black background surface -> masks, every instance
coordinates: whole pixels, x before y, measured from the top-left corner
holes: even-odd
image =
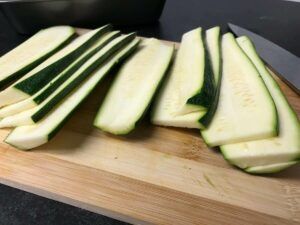
[[[280,0],[176,0],[168,0],[159,23],[140,27],[122,27],[121,30],[127,32],[137,30],[139,35],[161,38],[166,40],[179,41],[183,33],[195,27],[200,26],[207,28],[217,25],[221,25],[223,32],[227,32],[227,21],[242,26],[255,32],[280,45],[300,57],[300,3]],[[7,225],[59,225],[72,224],[76,225],[103,224],[126,224],[115,220],[83,210],[47,199],[2,185],[0,185],[0,224]],[[26,36],[19,35],[0,12],[0,56],[27,38]]]

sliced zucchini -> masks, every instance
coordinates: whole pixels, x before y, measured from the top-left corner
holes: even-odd
[[[19,102],[15,103],[12,104],[4,107],[0,109],[0,116],[1,120],[7,117],[13,116],[24,111],[28,110],[37,106],[37,105],[32,99],[32,97],[25,99]]]
[[[211,66],[214,66],[215,71],[219,71],[218,67],[220,63],[219,60],[220,60],[218,48],[218,37],[214,36],[219,34],[218,29],[214,29],[208,32],[210,38],[207,42],[212,50],[209,55],[205,47],[206,45],[203,41],[201,33],[202,29],[198,28],[183,35],[182,41],[172,69],[159,94],[155,102],[152,118],[151,119],[154,124],[165,126],[171,126],[191,128],[203,128],[208,124],[213,113],[209,113],[209,118],[204,119],[205,125],[204,125],[201,120],[207,113],[214,100],[215,87],[214,77]],[[213,58],[209,59],[211,55]]]
[[[109,43],[103,48],[99,51],[93,56],[85,63],[68,79],[55,91],[44,101],[36,107],[12,116],[6,117],[0,121],[0,127],[13,127],[33,124],[38,122],[44,117],[66,96],[73,90],[83,82],[88,76],[102,64],[113,54],[117,51],[124,47],[124,46],[135,38],[135,33],[133,33],[128,35],[124,35],[115,39]]]
[[[214,85],[212,70],[207,51],[205,44],[205,40],[203,37],[201,28],[198,28],[183,35],[183,39],[180,48],[183,47],[182,54],[178,53],[179,60],[178,61],[178,70],[174,72],[180,75],[176,75],[181,78],[181,84],[179,84],[179,91],[180,101],[185,99],[185,103],[181,106],[176,114],[180,115],[201,110],[207,111],[212,101],[214,90]]]
[[[215,86],[217,86],[221,76],[221,62],[220,39],[220,27],[216,26],[206,31],[206,44],[210,60],[212,66],[211,66],[213,71],[214,79]]]
[[[18,102],[7,106],[0,109],[0,118],[8,117],[35,107],[45,100],[48,97],[65,81],[72,75],[89,59],[101,49],[108,43],[116,37],[120,35],[120,31],[114,31],[106,34],[102,37],[90,48],[81,56],[74,62],[52,80],[49,84],[44,87],[39,91],[30,97]]]
[[[220,97],[218,107],[213,119],[208,129],[202,131],[202,135],[206,143],[210,146],[215,146],[247,141],[267,138],[272,137],[277,135],[277,112],[273,100],[260,75],[250,60],[239,46],[231,32],[222,36],[222,57],[223,61],[222,82],[220,92]]]
[[[136,124],[140,119],[148,107],[171,61],[174,48],[166,45],[154,38],[143,41],[142,45],[138,52],[123,65],[118,74],[103,103],[98,112],[94,122],[95,126],[107,132],[119,135],[128,133],[134,129]]]
[[[220,27],[214,27],[206,31],[206,44],[208,52],[209,60],[213,72],[214,80],[214,93],[207,111],[204,116],[200,118],[200,122],[204,127],[208,127],[217,109],[219,99],[221,83],[222,79],[221,80],[222,75],[221,71],[222,59],[221,61],[220,32]]]
[[[24,125],[34,124],[34,122],[31,117],[39,108],[38,107],[34,107],[25,111],[23,111],[17,114],[3,118],[0,122],[0,128],[11,127],[23,126]]]
[[[109,24],[105,26],[100,28],[89,32],[79,37],[67,46],[49,58],[41,64],[32,70],[16,82],[1,92],[0,93],[0,107],[14,103],[20,101],[29,97],[36,93],[46,85],[69,65],[75,61],[79,56],[102,36],[102,35],[112,28]]]
[[[300,162],[298,161],[289,161],[291,162],[280,163],[267,165],[261,166],[250,167],[245,169],[246,172],[254,174],[260,174],[275,173],[279,172],[292,166]]]
[[[260,168],[272,164],[281,164],[293,162],[300,158],[300,124],[296,114],[291,107],[280,88],[267,69],[262,61],[257,54],[253,45],[247,37],[241,37],[237,39],[240,46],[252,61],[261,75],[272,96],[277,108],[279,123],[279,135],[276,137],[265,139],[221,146],[221,150],[225,158],[233,164],[241,168],[248,170],[255,170],[252,168]]]
[[[27,150],[37,147],[49,141],[62,127],[74,111],[80,104],[93,90],[103,77],[111,71],[113,67],[118,64],[131,54],[136,48],[138,44],[139,40],[135,39],[127,45],[106,62],[90,76],[78,87],[69,94],[58,106],[54,108],[50,114],[41,121],[34,125],[22,126],[14,129],[8,136],[5,140],[5,142],[16,147],[20,149]]]
[[[45,60],[54,53],[69,42],[74,35],[75,31],[72,27],[68,26],[57,26],[46,29],[40,31],[30,38],[9,52],[4,55],[0,58],[0,67],[1,71],[0,78],[0,88],[2,88],[7,84],[12,81],[21,77],[24,75],[36,66]]]

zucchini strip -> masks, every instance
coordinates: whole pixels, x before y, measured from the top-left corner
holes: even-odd
[[[30,38],[9,52],[4,55],[0,58],[0,67],[1,71],[0,80],[0,87],[1,89],[10,82],[21,77],[42,62],[52,55],[61,48],[67,44],[71,40],[75,33],[75,31],[72,27],[68,26],[55,26],[40,31]]]
[[[222,70],[221,64],[221,60],[220,41],[221,43],[220,36],[220,27],[217,26],[206,30],[206,37],[205,39],[210,61],[212,70],[213,70],[214,80],[215,87],[216,86],[218,86],[219,81],[221,77],[221,68]]]
[[[213,72],[214,80],[214,92],[212,97],[211,98],[211,102],[209,106],[207,111],[204,116],[200,118],[199,122],[205,127],[208,127],[216,112],[219,100],[220,90],[222,78],[221,67],[222,66],[221,51],[220,42],[221,44],[220,35],[220,27],[214,27],[206,31],[206,43],[208,55],[209,62],[211,66]]]
[[[135,128],[136,124],[142,117],[146,111],[171,61],[174,48],[166,45],[156,39],[152,39],[144,40],[138,52],[123,65],[117,75],[117,76],[95,118],[94,125],[98,128],[107,132],[119,135],[123,134],[127,134]]]

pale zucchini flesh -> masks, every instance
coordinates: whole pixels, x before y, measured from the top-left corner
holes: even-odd
[[[216,26],[216,27],[211,28],[206,31],[206,44],[208,51],[209,57],[212,65],[212,69],[214,77],[214,82],[215,86],[217,86],[221,75],[221,64],[220,39],[220,27]]]
[[[40,63],[47,59],[50,56],[69,42],[74,35],[75,31],[72,27],[68,26],[55,26],[40,31],[30,38],[9,52],[4,55],[0,58],[0,67],[1,71],[0,76],[0,88],[12,81],[21,77],[24,75]]]
[[[79,37],[72,42],[64,48],[59,51],[53,55],[41,64],[36,67],[25,75],[20,79],[1,92],[0,93],[0,107],[14,103],[30,97],[41,89],[46,85],[61,72],[71,63],[75,61],[81,54],[95,42],[97,41],[99,37],[112,28],[109,24],[98,29],[89,32]]]
[[[37,105],[33,100],[31,97],[29,98],[28,98],[19,102],[6,106],[0,109],[0,123],[1,124],[2,120],[7,117],[13,116],[24,111],[26,111],[37,106]],[[0,129],[2,126],[0,125]]]
[[[205,45],[203,41],[202,32],[202,28],[198,28],[184,34],[177,54],[169,74],[160,91],[154,105],[151,119],[153,123],[157,125],[182,127],[191,128],[203,128],[203,125],[199,121],[206,113],[211,100],[209,96],[214,89],[212,85],[213,83],[213,78],[208,70],[210,66],[207,62],[206,56]]]
[[[254,174],[260,174],[275,173],[279,172],[288,168],[300,162],[298,161],[289,161],[291,162],[279,163],[273,164],[261,166],[250,167],[245,169],[246,172]]]
[[[197,121],[206,114],[206,111],[198,111],[194,112],[191,112],[187,114],[178,116],[174,116],[170,117],[169,114],[165,117],[163,117],[163,113],[162,115],[161,113],[159,117],[152,117],[151,119],[152,123],[157,125],[164,126],[176,127],[189,128],[196,128],[200,129],[204,128],[201,124],[196,122]],[[156,111],[156,112],[160,113],[161,112]],[[154,107],[156,107],[155,104]]]
[[[216,146],[254,140],[272,137],[277,135],[277,112],[273,100],[256,68],[237,43],[234,36],[230,33],[223,35],[221,44],[222,48],[222,77],[219,103],[216,112],[212,121],[207,129],[202,131],[202,137],[209,146]]]
[[[223,152],[225,158],[233,164],[250,172],[258,169],[253,168],[262,168],[266,165],[275,164],[289,164],[289,162],[294,162],[300,159],[300,124],[296,114],[291,107],[275,80],[266,68],[264,64],[257,54],[255,48],[247,37],[241,37],[237,39],[240,46],[252,61],[261,75],[272,96],[277,108],[279,123],[279,133],[277,137],[253,141],[221,146],[222,154]]]
[[[48,84],[35,94],[28,98],[13,104],[11,104],[0,109],[0,118],[2,118],[14,115],[32,108],[38,105],[42,102],[48,97],[64,82],[80,68],[84,63],[101,49],[108,43],[116,37],[120,35],[120,31],[113,31],[106,34],[102,37],[90,48],[80,57],[74,62],[70,65]],[[0,122],[0,127],[7,123],[4,120],[4,124]]]
[[[58,106],[54,108],[50,114],[37,124],[18,127],[13,130],[8,136],[5,140],[5,142],[20,149],[27,150],[37,147],[49,141],[60,130],[63,125],[71,115],[72,113],[88,95],[96,86],[102,79],[105,75],[109,73],[112,69],[114,67],[126,58],[130,54],[135,50],[137,46],[139,41],[137,39],[132,41],[121,50],[113,56],[98,69],[86,80],[76,89],[64,99]]]
[[[21,126],[25,125],[34,124],[34,122],[31,117],[34,113],[38,111],[39,107],[35,107],[23,111],[14,115],[3,118],[0,122],[0,128],[13,127]]]
[[[33,124],[36,123],[42,119],[66,96],[74,89],[78,86],[95,70],[102,64],[113,54],[117,51],[121,49],[125,45],[135,38],[135,34],[133,33],[128,35],[124,35],[115,39],[109,43],[107,45],[94,55],[85,63],[67,80],[55,91],[44,101],[38,106],[23,112],[7,117],[3,118],[0,122],[0,127],[13,127]]]
[[[98,112],[94,122],[95,126],[107,132],[119,135],[129,133],[135,128],[136,124],[141,118],[148,107],[171,61],[174,47],[168,46],[156,39],[149,39],[142,42],[141,47],[136,54],[131,57],[120,69],[103,103]]]

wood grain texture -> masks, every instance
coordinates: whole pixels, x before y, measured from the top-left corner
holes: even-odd
[[[217,150],[207,148],[200,138],[198,130],[191,130],[159,127],[149,124],[147,116],[133,133],[125,137],[118,137],[101,132],[91,125],[96,112],[112,80],[108,77],[93,93],[74,115],[58,135],[49,143],[29,152],[23,152],[15,149],[2,142],[0,144],[0,182],[50,198],[133,223],[146,224],[165,224],[246,225],[265,225],[300,224],[300,166],[295,166],[278,174],[265,177],[246,174],[228,165]],[[276,78],[294,109],[300,114],[300,98],[288,87]],[[4,139],[9,131],[0,129],[0,138]]]

